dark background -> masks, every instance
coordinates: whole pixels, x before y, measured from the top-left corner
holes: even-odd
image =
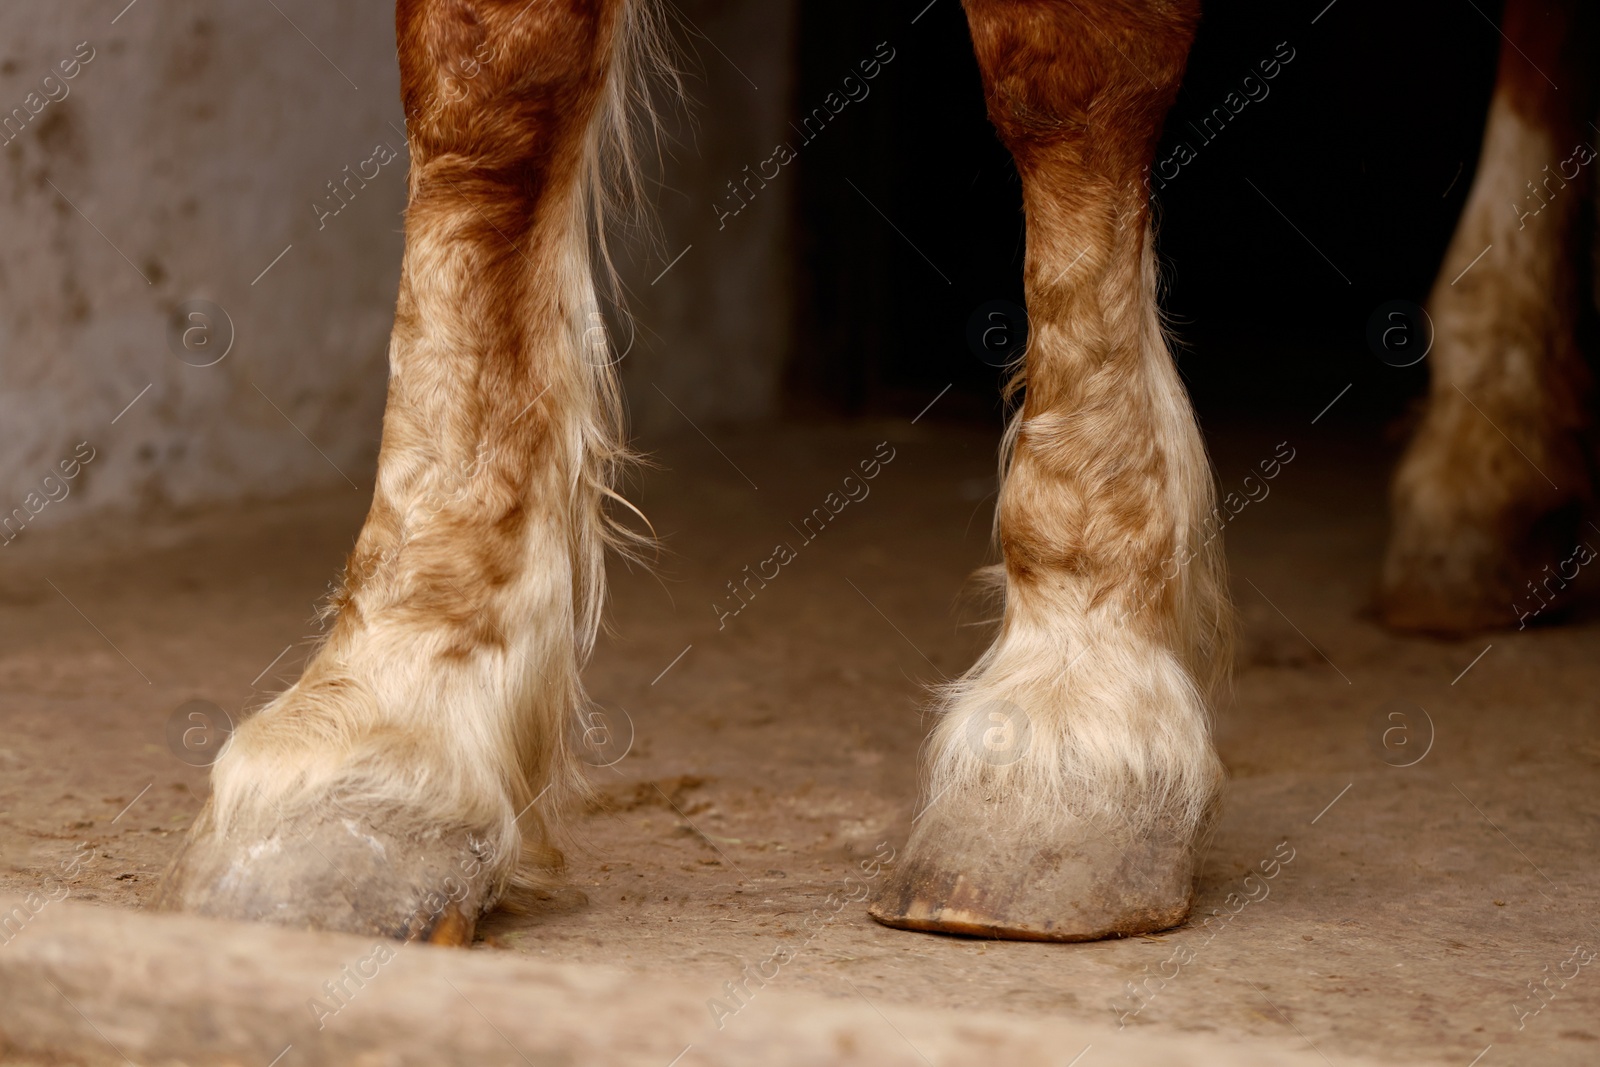
[[[1493,82],[1501,4],[1481,0],[1340,0],[1318,17],[1328,0],[1279,4],[1217,1],[1207,4],[1177,105],[1168,119],[1159,160],[1177,140],[1199,141],[1185,123],[1207,113],[1283,41],[1296,51],[1261,101],[1252,102],[1157,195],[1158,247],[1168,288],[1164,303],[1180,342],[1179,364],[1203,421],[1288,408],[1314,414],[1352,380],[1339,415],[1376,423],[1393,420],[1426,385],[1426,365],[1397,370],[1375,359],[1364,341],[1368,317],[1394,298],[1423,303],[1471,185]],[[800,414],[914,413],[947,383],[955,383],[938,417],[999,418],[999,371],[975,357],[965,341],[968,317],[992,298],[1020,302],[1023,231],[1018,176],[988,124],[964,15],[956,0],[937,0],[913,26],[908,20],[927,0],[881,5],[848,0],[814,0],[802,5],[797,112],[812,108],[882,40],[897,50],[864,102],[850,105],[799,159],[798,233],[803,265],[802,337],[790,373],[790,404]],[[863,193],[906,234],[894,233]]]

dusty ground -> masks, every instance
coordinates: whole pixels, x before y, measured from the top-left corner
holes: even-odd
[[[602,801],[572,821],[571,889],[534,914],[491,917],[479,949],[616,965],[726,1001],[722,985],[784,944],[798,953],[774,983],[837,997],[864,997],[891,1015],[897,1002],[1115,1021],[1133,981],[1157,988],[1128,1026],[1255,1036],[1322,1053],[1458,1064],[1591,1064],[1600,1056],[1600,966],[1571,963],[1600,948],[1596,618],[1582,612],[1567,626],[1452,643],[1391,637],[1360,617],[1382,536],[1383,449],[1325,420],[1236,431],[1214,444],[1225,489],[1287,438],[1296,457],[1227,531],[1242,628],[1236,700],[1220,714],[1219,745],[1232,777],[1223,817],[1206,859],[1196,922],[1159,937],[1070,946],[954,940],[883,930],[853,903],[807,945],[798,925],[879,843],[902,844],[913,810],[923,687],[959,671],[982,644],[981,611],[958,603],[963,576],[985,558],[994,435],[923,422],[711,432],[722,455],[695,433],[665,444],[637,494],[671,551],[658,577],[616,569],[613,626],[587,675],[624,758],[593,776]],[[292,679],[315,629],[311,612],[358,527],[366,498],[351,491],[224,515],[26,532],[0,559],[0,889],[31,888],[58,876],[78,899],[131,908],[146,900],[206,789],[206,774],[175,757],[166,737],[175,708],[199,698],[237,715]],[[895,453],[862,499],[804,547],[793,527],[886,439]],[[797,558],[720,631],[714,603],[780,540],[800,548]],[[1270,881],[1243,880],[1265,861],[1293,854]],[[1382,745],[1373,719],[1409,728]],[[1239,910],[1227,924],[1199,925],[1211,909]],[[708,1004],[705,1041],[717,1039]]]

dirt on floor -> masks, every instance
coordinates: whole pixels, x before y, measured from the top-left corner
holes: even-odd
[[[1163,935],[1072,946],[963,940],[885,930],[851,901],[812,937],[800,925],[872,857],[902,845],[913,815],[928,686],[960,673],[984,644],[986,607],[959,595],[969,572],[989,559],[997,431],[905,421],[710,431],[663,442],[634,494],[666,544],[656,573],[615,565],[610,628],[585,676],[599,711],[590,740],[596,800],[570,818],[569,885],[528,913],[491,915],[474,950],[613,965],[704,992],[706,1041],[740,1022],[729,984],[785,947],[793,957],[767,985],[872,1002],[1097,1020],[1157,1031],[1254,1036],[1323,1055],[1483,1066],[1600,1063],[1600,853],[1599,617],[1581,604],[1566,623],[1449,642],[1390,635],[1363,614],[1382,541],[1388,454],[1372,433],[1327,424],[1232,429],[1213,444],[1224,492],[1265,459],[1281,463],[1267,495],[1246,505],[1225,532],[1242,627],[1234,699],[1218,713],[1217,741],[1231,777],[1222,817],[1206,854],[1194,920]],[[129,909],[144,904],[207,791],[206,769],[182,761],[184,731],[215,726],[212,704],[236,719],[294,678],[317,632],[314,610],[359,528],[367,497],[350,490],[238,510],[25,531],[0,561],[0,890],[66,885],[74,898]],[[740,585],[782,543],[793,555],[766,584]],[[878,474],[850,499],[843,479],[875,459]],[[802,521],[830,497],[848,502],[823,527]]]

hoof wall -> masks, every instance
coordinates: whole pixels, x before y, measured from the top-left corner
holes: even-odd
[[[169,868],[155,903],[157,909],[280,925],[458,946],[471,944],[477,919],[490,905],[488,844],[464,832],[416,832],[398,829],[400,820],[368,819],[354,815],[318,814],[263,828],[241,829],[225,836],[214,828],[209,807],[201,816]]]
[[[1381,624],[1392,631],[1417,634],[1444,639],[1456,639],[1487,631],[1510,628],[1517,620],[1516,612],[1509,606],[1516,598],[1504,597],[1504,605],[1485,603],[1482,598],[1446,594],[1439,590],[1410,583],[1380,592],[1373,611]]]
[[[1139,834],[1085,820],[1069,820],[1044,833],[1003,818],[1003,804],[979,802],[928,814],[929,821],[915,829],[904,860],[869,907],[872,917],[887,926],[918,931],[1013,940],[1082,941],[1141,934],[1169,928],[1184,921],[1192,905],[1196,853],[1191,841],[1157,832]]]

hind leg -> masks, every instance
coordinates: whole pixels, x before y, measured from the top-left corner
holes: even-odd
[[[564,739],[582,699],[578,670],[600,608],[606,479],[621,450],[614,381],[587,328],[595,305],[585,208],[596,126],[626,5],[622,0],[401,0],[398,13],[399,52],[412,155],[404,264],[391,349],[391,376],[374,500],[342,580],[330,634],[297,683],[242,725],[213,769],[213,796],[166,876],[160,904],[199,913],[408,938],[460,941],[517,875],[521,862],[552,863],[546,814],[576,775]]]
[[[1592,147],[1594,15],[1576,5],[1513,0],[1506,7],[1504,44],[1477,177],[1428,304],[1435,331],[1426,413],[1395,474],[1391,494],[1393,525],[1380,580],[1379,616],[1392,627],[1450,634],[1518,625],[1544,602],[1531,591],[1574,549],[1579,519],[1593,492],[1585,442],[1591,398],[1591,378],[1579,345],[1590,251],[1594,152]]]
[[[930,747],[926,797],[903,860],[871,908],[880,922],[912,929],[1030,939],[1080,940],[1160,929],[1183,921],[1191,904],[1196,843],[1215,805],[1223,775],[1209,736],[1207,689],[1226,666],[1227,606],[1217,543],[1207,535],[1215,496],[1201,438],[1160,330],[1145,171],[1182,72],[1198,12],[1198,4],[1128,5],[1107,1],[967,0],[967,10],[993,123],[1014,157],[1022,180],[1027,227],[1025,283],[1031,326],[1023,405],[1013,425],[996,523],[1005,577],[1004,615],[995,644],[947,696]]]

